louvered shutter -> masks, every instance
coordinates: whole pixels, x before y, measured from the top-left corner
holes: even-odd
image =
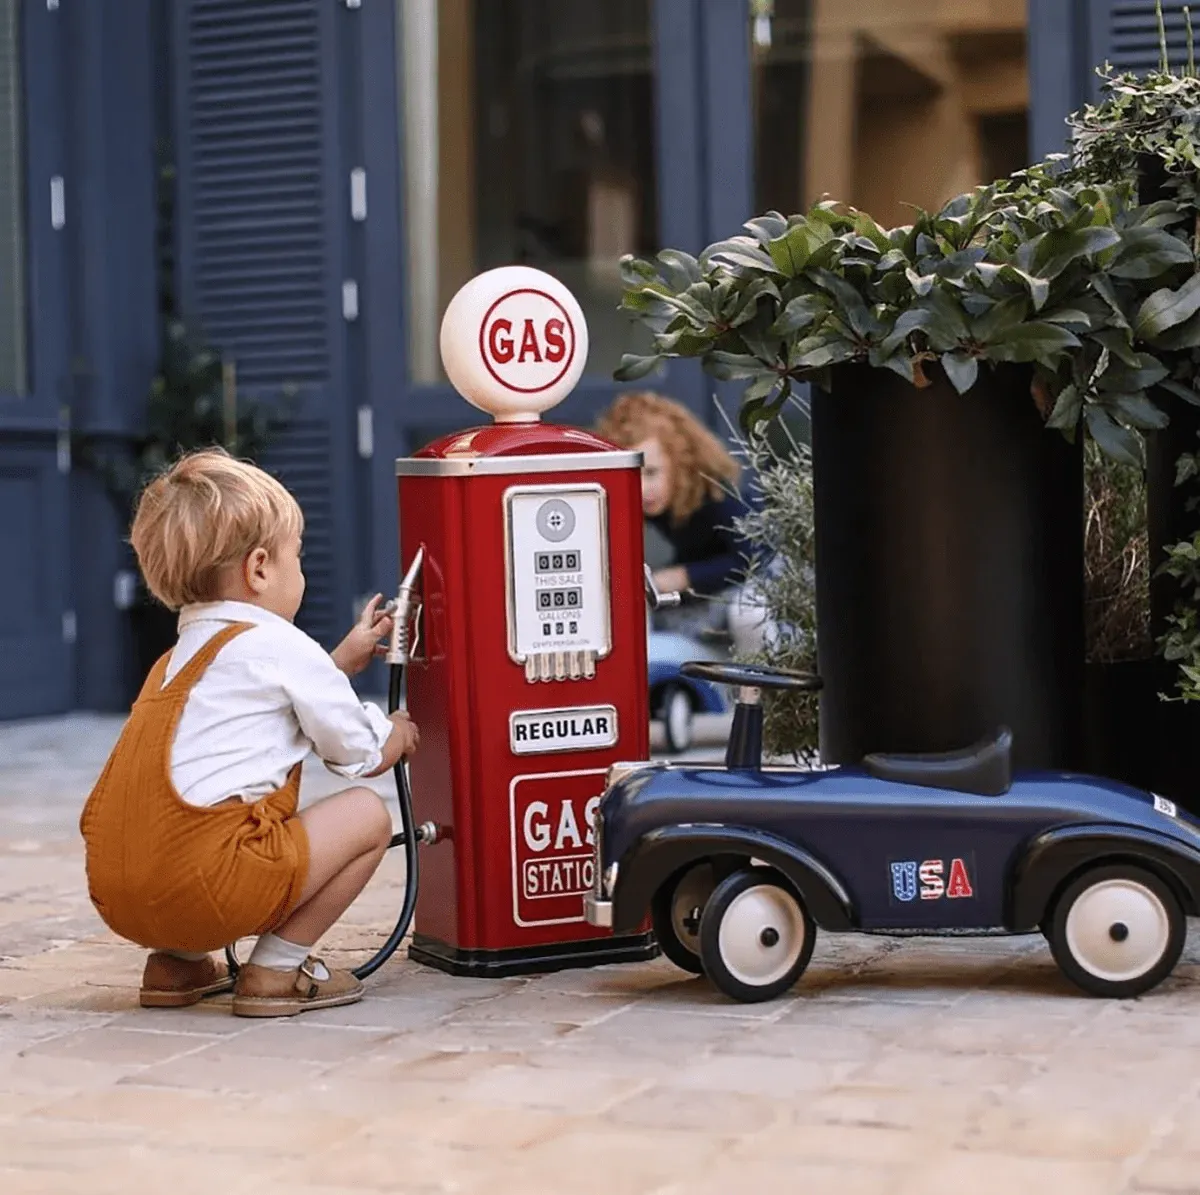
[[[20,63],[19,8],[17,0],[0,0],[0,392],[22,395],[26,387],[25,304],[25,223],[23,212],[25,198],[24,127]]]
[[[271,396],[290,384],[300,388],[299,415],[259,462],[282,479],[299,500],[306,517],[304,568],[309,583],[297,623],[329,647],[349,620],[355,584],[352,419],[346,384],[346,332],[341,307],[346,215],[339,155],[338,7],[330,0],[173,0],[180,275],[184,315],[198,321],[216,346],[236,362],[239,393]]]
[[[1089,0],[1088,11],[1090,19],[1089,76],[1093,99],[1099,94],[1099,82],[1092,69],[1107,61],[1119,70],[1143,73],[1157,68],[1160,61],[1157,15],[1154,0]],[[1186,24],[1181,0],[1163,0],[1163,10],[1170,62],[1176,68],[1187,62]],[[1200,11],[1193,5],[1193,21],[1200,38]]]

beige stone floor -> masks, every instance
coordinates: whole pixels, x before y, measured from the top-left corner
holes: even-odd
[[[134,1000],[142,955],[107,934],[87,902],[74,826],[81,801],[120,725],[115,719],[79,717],[0,727],[0,1193],[331,1194],[355,1191],[634,1195],[825,1194],[1116,1195],[1121,1192],[1200,1192],[1200,936],[1195,933],[1176,975],[1158,991],[1133,1003],[1081,999],[1059,978],[1040,939],[957,941],[821,938],[809,972],[789,998],[764,1006],[733,1006],[663,961],[529,978],[473,982],[396,960],[374,979],[362,1004],[279,1023],[235,1021],[221,1001],[186,1011],[142,1011]],[[360,957],[384,932],[399,895],[400,861],[390,859],[326,952],[330,960]]]

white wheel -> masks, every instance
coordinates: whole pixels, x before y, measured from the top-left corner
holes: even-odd
[[[655,895],[651,903],[652,925],[656,939],[664,954],[681,969],[697,974],[703,973],[699,952],[699,928],[702,911],[713,891],[715,884],[712,864],[705,861],[692,866],[675,880],[664,885]]]
[[[1153,987],[1171,972],[1180,955],[1187,927],[1177,899],[1158,877],[1137,867],[1112,866],[1094,869],[1073,882],[1056,904],[1049,931],[1052,952],[1065,974],[1085,990],[1097,995],[1120,997],[1136,995]]]
[[[735,873],[720,884],[705,907],[701,922],[700,948],[706,974],[727,995],[744,1002],[770,1000],[790,988],[806,968],[813,949],[815,933],[811,918],[795,894],[762,869],[749,869]]]
[[[691,747],[693,739],[693,712],[691,700],[685,689],[673,685],[666,692],[663,703],[663,718],[665,735],[668,749],[674,752],[683,752]]]

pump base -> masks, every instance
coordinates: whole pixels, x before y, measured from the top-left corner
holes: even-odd
[[[620,963],[653,960],[661,952],[651,933],[551,944],[534,947],[487,950],[459,948],[415,933],[407,955],[413,960],[456,976],[486,977],[494,978]]]

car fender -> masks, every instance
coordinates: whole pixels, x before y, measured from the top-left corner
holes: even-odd
[[[1137,827],[1092,824],[1063,826],[1041,833],[1029,843],[1013,867],[1005,923],[1014,932],[1029,932],[1038,928],[1048,912],[1050,902],[1064,882],[1083,867],[1119,860],[1138,863],[1155,872],[1176,891],[1187,915],[1196,916],[1200,910],[1200,851],[1181,841]]]
[[[849,930],[858,922],[853,904],[845,885],[824,863],[786,839],[764,831],[735,825],[690,823],[662,827],[645,833],[628,849],[619,863],[616,885],[611,895],[613,903],[613,930],[618,933],[634,931],[643,922],[654,894],[671,876],[690,863],[715,856],[734,855],[761,861],[781,873],[796,889],[817,925],[826,930]]]

